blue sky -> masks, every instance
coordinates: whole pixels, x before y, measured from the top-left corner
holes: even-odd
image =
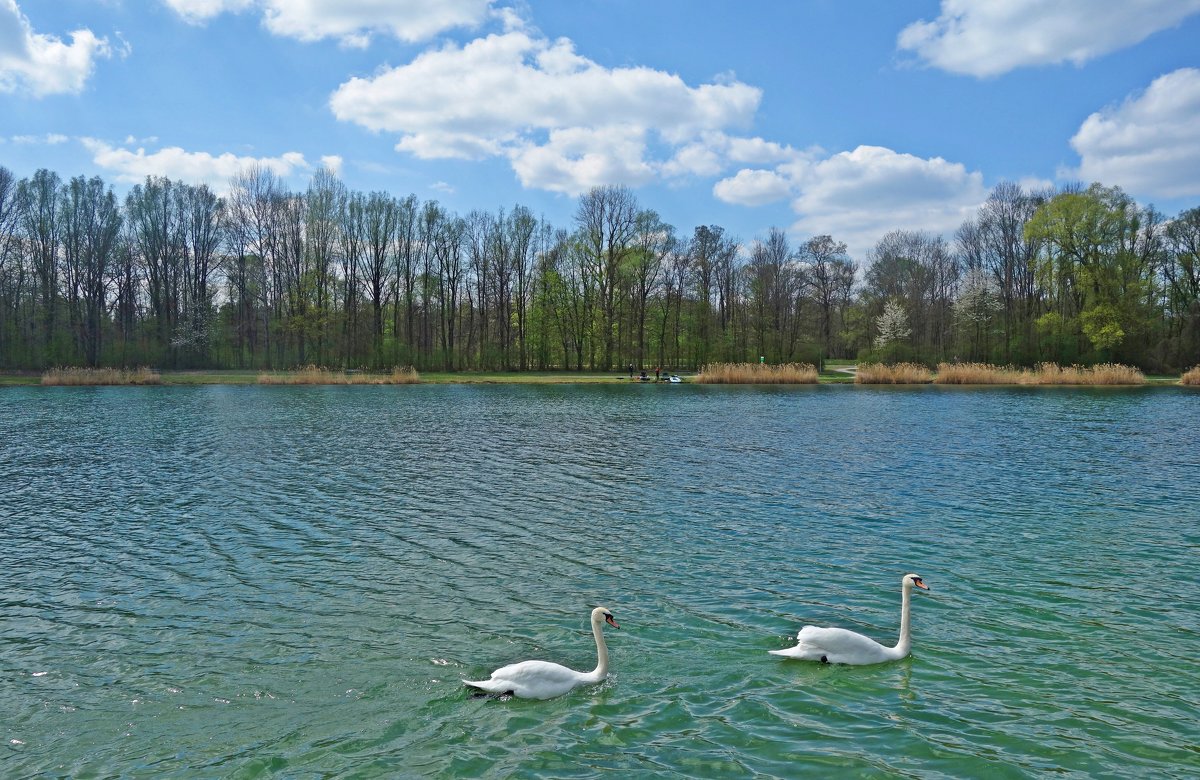
[[[782,226],[796,241],[824,232],[848,243],[857,260],[887,229],[921,229],[950,234],[1002,179],[1044,185],[1096,180],[1119,186],[1170,215],[1200,202],[1200,0],[950,0],[912,1],[520,0],[0,0],[0,163],[22,177],[46,166],[63,176],[98,174],[122,190],[151,173],[225,189],[233,171],[252,162],[268,165],[299,191],[321,164],[333,167],[351,188],[436,199],[459,213],[524,203],[562,227],[569,224],[578,194],[597,184],[625,184],[686,236],[697,224],[719,224],[746,241]]]

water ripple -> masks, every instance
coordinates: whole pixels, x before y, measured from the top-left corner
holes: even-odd
[[[939,777],[1040,775],[1189,777],[1200,773],[1200,741],[1189,727],[1200,707],[1198,529],[1200,417],[1194,394],[1172,391],[921,388],[715,388],[685,387],[11,388],[0,391],[0,573],[0,687],[6,776],[626,776],[721,777],[818,775]],[[502,664],[537,656],[588,669],[596,662],[586,614],[601,602],[615,611],[623,629],[607,632],[615,673],[606,682],[549,702],[470,698],[460,683]],[[789,645],[804,623],[844,625],[890,643],[898,630],[898,578],[915,569],[935,588],[914,598],[914,655],[892,664],[854,669],[781,661],[766,651]]]

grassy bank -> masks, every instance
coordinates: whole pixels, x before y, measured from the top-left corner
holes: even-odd
[[[895,366],[861,365],[844,361],[828,361],[814,379],[804,375],[803,384],[887,383],[1005,385],[1125,384],[1159,386],[1200,386],[1200,365],[1181,375],[1154,375],[1142,377],[1136,370],[1119,367],[1130,373],[1091,370],[1091,376],[1076,373],[1090,370],[1053,367],[1054,371],[987,366],[982,370],[967,365],[949,366],[943,363],[936,374],[923,367],[901,369]],[[257,385],[264,374],[276,379],[300,372],[264,372],[256,370],[184,370],[56,369],[51,372],[0,372],[0,386],[149,384],[179,386],[212,384],[229,385]],[[417,381],[422,384],[630,384],[627,373],[615,370],[608,372],[432,372],[419,374]],[[293,381],[265,381],[274,384],[379,384],[391,375],[351,372],[341,379],[343,372],[326,370],[320,379],[295,377]],[[685,384],[702,382],[699,375],[682,374]],[[1111,381],[1122,376],[1130,381]]]
[[[419,374],[411,367],[395,367],[389,372],[374,372],[333,370],[310,365],[296,370],[275,372],[260,372],[257,377],[257,384],[274,385],[384,385],[417,384],[421,382]]]
[[[538,371],[520,372],[443,372],[422,373],[421,377],[422,383],[433,384],[597,384],[630,383],[628,372],[622,373],[615,370],[610,372],[542,372]],[[636,377],[633,382],[638,383]]]
[[[85,386],[108,385],[157,385],[162,384],[161,374],[146,367],[131,369],[70,367],[60,367],[48,370],[41,375],[40,384],[48,386]]]

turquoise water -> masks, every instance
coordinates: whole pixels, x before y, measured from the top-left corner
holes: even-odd
[[[0,390],[0,775],[89,777],[776,776],[1195,777],[1200,764],[1200,392],[1180,390],[623,386],[16,388]],[[622,630],[607,630],[613,673],[607,682],[545,702],[471,697],[460,684],[505,663],[539,657],[590,670],[596,661],[587,612],[598,603],[612,608]],[[913,596],[914,655],[874,667],[825,666],[770,657],[806,623],[841,625],[892,643],[898,630],[900,576],[920,573],[933,590]]]

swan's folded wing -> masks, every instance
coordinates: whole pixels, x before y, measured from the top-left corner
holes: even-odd
[[[496,670],[492,675],[492,680],[503,679],[519,685],[547,685],[552,686],[576,683],[581,675],[575,671],[556,663],[533,660],[509,665]]]
[[[821,649],[830,658],[867,653],[877,652],[881,647],[878,643],[863,635],[846,629],[829,627],[805,626],[798,634],[797,638],[800,645]]]
[[[574,671],[561,665],[542,661],[528,661],[504,667],[493,672],[492,678],[483,685],[476,686],[493,693],[511,693],[522,698],[546,699],[564,694],[576,687],[589,681],[589,675]]]
[[[464,684],[471,687],[477,688],[492,694],[500,695],[508,693],[512,690],[508,682],[502,678],[492,678],[492,679],[477,681],[463,680]]]
[[[823,654],[822,652],[802,643],[799,643],[792,647],[767,651],[771,654],[783,657],[792,658],[803,660],[820,660]]]

